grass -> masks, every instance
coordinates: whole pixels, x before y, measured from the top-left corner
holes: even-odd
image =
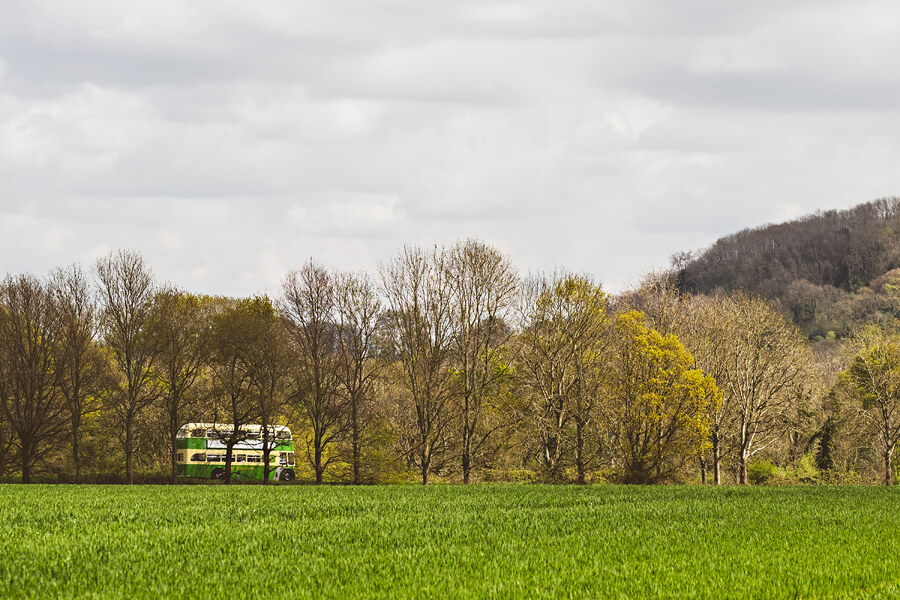
[[[867,598],[900,596],[900,490],[869,487],[722,488],[680,487],[557,486],[494,485],[471,486],[315,487],[207,486],[0,486],[0,598],[398,598],[601,598]]]

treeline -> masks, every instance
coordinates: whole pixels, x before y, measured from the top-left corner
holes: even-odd
[[[591,277],[562,271],[522,279],[507,256],[478,240],[465,240],[448,247],[405,247],[374,274],[333,272],[311,261],[285,278],[278,297],[229,298],[201,296],[159,283],[138,253],[120,250],[100,259],[88,273],[76,264],[44,276],[7,275],[0,287],[0,473],[23,480],[99,481],[176,480],[176,433],[185,422],[227,422],[236,436],[244,424],[289,425],[308,481],[355,483],[444,480],[660,483],[664,482],[867,481],[879,474],[892,482],[894,448],[899,434],[900,348],[885,328],[857,333],[852,358],[833,352],[816,354],[802,334],[771,302],[746,294],[682,295],[671,276],[650,277],[637,290],[612,298]]]

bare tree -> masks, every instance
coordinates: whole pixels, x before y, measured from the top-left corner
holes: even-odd
[[[408,458],[418,467],[424,485],[450,446],[449,439],[452,420],[451,401],[451,357],[453,338],[453,324],[450,288],[446,280],[446,254],[436,248],[429,251],[407,245],[401,251],[399,256],[381,268],[381,283],[388,305],[387,321],[389,325],[391,353],[396,359],[398,377],[408,395],[409,405],[402,406],[413,422]]]
[[[46,443],[63,432],[67,423],[67,405],[58,385],[60,374],[57,363],[61,346],[59,315],[52,291],[47,284],[30,275],[7,276],[0,286],[0,386],[0,400],[8,425],[15,435],[23,483],[30,483],[35,463],[52,447]]]
[[[267,303],[259,305],[260,310],[255,312],[256,322],[253,343],[248,346],[248,362],[251,372],[251,383],[255,391],[256,411],[262,428],[260,433],[263,455],[263,483],[268,485],[270,473],[270,460],[271,452],[281,441],[278,436],[277,420],[282,416],[287,403],[288,395],[287,389],[291,364],[289,353],[289,342],[287,334],[288,323],[266,297]]]
[[[588,433],[595,423],[595,411],[605,373],[609,349],[607,295],[587,277],[560,272],[548,277],[534,278],[527,282],[525,288],[518,359],[522,369],[522,377],[532,405],[528,415],[536,430],[539,446],[538,458],[542,468],[551,479],[561,479],[564,458],[574,452],[578,481],[586,482],[586,469],[597,452],[589,450]]]
[[[159,358],[154,372],[159,384],[162,408],[166,418],[171,471],[170,476],[172,484],[177,481],[177,435],[187,412],[197,400],[195,388],[204,368],[208,363],[211,350],[212,304],[210,300],[172,288],[167,288],[158,292],[154,300],[153,321],[153,330],[159,349]]]
[[[118,417],[122,428],[126,465],[126,477],[129,484],[134,482],[135,425],[140,414],[157,398],[159,393],[154,384],[153,368],[160,349],[151,328],[155,290],[153,274],[137,251],[120,250],[98,260],[96,266],[101,298],[101,327],[103,340],[112,353],[122,378],[122,389],[112,395],[112,408]]]
[[[518,290],[518,276],[509,259],[496,249],[478,240],[459,241],[449,249],[446,263],[447,279],[451,294],[453,329],[453,359],[457,382],[454,396],[459,417],[462,472],[464,483],[469,483],[472,469],[481,452],[493,434],[510,424],[509,420],[503,419],[495,423],[488,423],[485,414],[492,399],[496,397],[498,383],[510,377],[509,357],[502,352],[512,337],[512,330],[507,324],[515,307]]]
[[[75,482],[80,483],[83,459],[81,452],[84,418],[101,408],[101,395],[115,383],[110,380],[109,362],[98,346],[97,335],[99,324],[99,311],[87,277],[77,263],[67,267],[54,270],[51,276],[50,283],[59,313],[60,339],[60,352],[57,366],[59,373],[58,384],[68,406],[69,432],[71,440]]]
[[[733,411],[732,432],[735,441],[739,468],[738,479],[741,484],[747,485],[747,462],[755,454],[768,447],[781,435],[785,414],[794,399],[792,385],[803,376],[812,357],[807,345],[797,329],[766,301],[741,294],[735,294],[721,298],[724,330],[719,334],[718,366],[704,365],[712,373],[718,373],[718,384],[729,411]]]
[[[683,324],[683,340],[693,356],[696,365],[718,382],[724,382],[729,355],[723,352],[723,343],[731,334],[728,323],[729,314],[726,304],[727,298],[721,295],[712,297],[700,296],[685,298],[682,307],[686,318]],[[721,485],[721,465],[724,451],[738,430],[734,425],[737,413],[737,398],[731,394],[725,394],[720,403],[710,403],[710,454],[701,456],[701,475],[704,482],[706,478],[707,460],[711,458],[711,467],[714,485]]]
[[[382,314],[382,305],[375,283],[365,274],[342,274],[337,279],[335,300],[337,316],[337,341],[340,354],[340,366],[337,373],[344,391],[348,405],[350,448],[350,462],[353,475],[353,484],[361,484],[362,452],[367,427],[371,420],[372,404],[376,380],[382,371],[383,363],[377,352],[377,342]]]
[[[340,365],[335,317],[335,286],[332,276],[321,266],[308,262],[301,271],[288,274],[283,283],[282,309],[288,321],[295,368],[292,397],[309,423],[313,435],[307,441],[307,457],[315,472],[316,484],[321,484],[325,471],[338,456],[329,453],[329,449],[344,434],[345,397],[341,389]]]
[[[258,406],[255,395],[253,354],[258,346],[263,343],[265,333],[260,330],[260,315],[268,314],[273,309],[269,298],[258,297],[227,302],[225,308],[213,317],[211,367],[214,391],[213,422],[215,426],[212,437],[226,446],[225,468],[214,470],[213,477],[224,479],[226,484],[232,483],[233,450],[236,445],[247,440],[249,432],[245,426],[252,423],[258,416]]]
[[[651,272],[644,277],[637,288],[626,292],[617,300],[617,307],[621,313],[625,308],[640,311],[648,317],[653,329],[664,335],[673,334],[678,335],[682,333],[688,314],[685,310],[684,303],[685,298],[677,286],[674,276],[668,272]]]

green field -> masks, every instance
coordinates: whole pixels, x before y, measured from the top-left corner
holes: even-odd
[[[880,488],[831,488],[569,487],[511,485],[362,487],[254,486],[4,486],[0,487],[0,597],[179,598],[332,598],[411,597],[444,598],[503,597],[723,598],[898,597],[900,591],[900,490]]]

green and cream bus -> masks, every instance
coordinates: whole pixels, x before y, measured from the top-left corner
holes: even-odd
[[[225,424],[203,423],[189,423],[180,428],[177,437],[177,475],[184,477],[225,479],[226,444],[221,437],[230,437],[233,427]],[[263,445],[262,426],[249,424],[242,427],[241,431],[246,432],[246,438],[233,446],[231,470],[233,477],[263,480]],[[295,476],[294,446],[290,430],[283,426],[272,426],[269,431],[270,454],[269,459],[270,479],[290,482]]]

